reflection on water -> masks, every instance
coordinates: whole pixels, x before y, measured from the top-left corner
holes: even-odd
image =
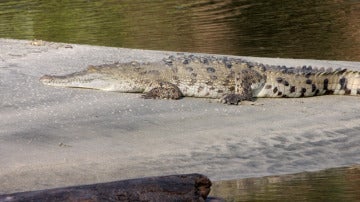
[[[360,60],[360,2],[352,0],[312,0],[304,1],[282,0],[182,0],[177,1],[113,0],[94,1],[90,0],[51,0],[47,1],[35,0],[20,0],[16,1],[4,0],[0,2],[0,37],[28,39],[38,39],[74,43],[80,43],[135,48],[212,53],[242,55],[278,57],[354,60]]]
[[[259,178],[252,178],[239,180],[235,180],[214,182],[212,188],[210,195],[223,198],[227,201],[360,201],[360,165],[355,165],[357,166],[330,169],[317,172],[306,172],[297,174],[289,175],[275,176]]]

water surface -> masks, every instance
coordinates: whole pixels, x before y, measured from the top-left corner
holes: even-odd
[[[337,201],[360,201],[360,165],[357,166],[329,169],[316,172],[307,172],[295,174],[278,176],[274,176],[259,178],[251,178],[238,180],[234,180],[214,182],[212,188],[210,195],[211,196],[221,197],[227,201],[307,201]]]
[[[302,58],[341,60],[355,60],[360,61],[360,1],[348,0],[312,0],[304,1],[282,0],[186,0],[168,1],[156,0],[152,1],[140,0],[104,0],[100,1],[86,0],[51,0],[47,1],[37,0],[26,0],[10,1],[2,0],[0,4],[0,37],[23,39],[38,39],[51,41],[146,49],[181,51],[254,56]]]

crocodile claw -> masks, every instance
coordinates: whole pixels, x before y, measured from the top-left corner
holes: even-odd
[[[238,105],[239,103],[239,102],[247,100],[249,101],[253,101],[253,99],[248,97],[249,96],[245,96],[240,94],[236,94],[232,93],[233,94],[228,94],[224,95],[221,99],[220,97],[220,102],[224,104],[233,105]]]

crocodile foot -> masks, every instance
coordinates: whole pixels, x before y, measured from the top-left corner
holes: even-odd
[[[149,91],[145,91],[146,93],[142,95],[142,98],[147,99],[179,99],[184,96],[183,95],[179,88],[175,85],[171,83],[167,82],[156,82],[156,84],[151,85],[151,89]]]
[[[219,99],[220,103],[232,105],[237,105],[240,103],[238,102],[245,101],[253,101],[253,98],[248,96],[246,96],[239,94],[232,93],[230,94],[226,94],[221,98]]]

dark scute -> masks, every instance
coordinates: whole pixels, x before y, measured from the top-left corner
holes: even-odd
[[[164,61],[166,65],[171,66],[173,65],[173,61],[170,59],[165,59]]]
[[[315,96],[319,94],[319,89],[316,89],[314,94]]]
[[[351,90],[349,89],[345,89],[345,95],[350,95],[351,94]]]
[[[290,93],[294,93],[296,91],[296,87],[295,86],[291,86],[290,89]]]
[[[301,68],[306,71],[311,71],[312,70],[312,66],[305,66],[305,65]]]
[[[182,63],[185,64],[189,64],[189,60],[188,59],[184,59]]]
[[[281,83],[283,80],[283,78],[279,77],[275,79],[277,80],[276,81],[279,83]]]
[[[312,80],[311,79],[307,79],[306,82],[306,84],[312,84]]]
[[[324,84],[323,87],[324,85],[323,89],[327,91],[328,89],[329,80],[327,78],[325,79],[324,80]]]
[[[272,87],[272,85],[267,85],[266,84],[265,89],[271,89]]]
[[[312,84],[312,91],[313,93],[316,89],[316,85],[314,84]]]
[[[200,62],[204,64],[209,64],[209,62],[207,58],[202,57],[201,59],[200,57]]]
[[[289,86],[289,82],[288,81],[284,81],[283,83],[285,86]]]
[[[275,93],[279,90],[278,89],[276,86],[273,90],[273,93]]]
[[[223,57],[222,60],[222,61],[225,65],[229,60],[227,57]]]
[[[332,90],[326,90],[325,95],[333,95],[334,93],[334,91]]]
[[[168,59],[173,61],[177,58],[173,55],[171,55],[168,57]]]
[[[346,78],[342,77],[339,81],[340,86],[340,90],[346,89],[346,85],[347,81],[346,83]]]
[[[213,75],[212,76],[211,74],[210,79],[215,80],[217,79],[217,76]]]
[[[294,67],[290,67],[286,69],[286,73],[291,74],[292,74],[296,73],[296,69]]]
[[[306,90],[306,88],[301,88],[301,92],[300,90],[301,94],[300,97],[304,97]]]
[[[357,95],[360,95],[360,89],[357,89]]]
[[[306,78],[311,78],[309,77],[313,74],[311,72],[307,72],[305,75]]]
[[[278,94],[278,96],[282,96],[282,92],[279,91]]]
[[[264,64],[260,64],[259,66],[260,70],[264,72],[265,70],[266,72],[266,66]]]
[[[232,68],[232,64],[230,63],[225,63],[226,68],[230,68],[228,69]]]
[[[339,68],[334,71],[337,71],[337,74],[342,74],[346,72],[347,70],[348,69],[343,69]]]
[[[216,70],[212,67],[208,67],[207,70],[208,73],[214,73],[215,71]]]
[[[285,67],[287,66],[281,66],[280,65],[273,67],[274,66],[270,67],[275,69],[275,71],[283,72],[281,73],[287,73],[289,68]]]

